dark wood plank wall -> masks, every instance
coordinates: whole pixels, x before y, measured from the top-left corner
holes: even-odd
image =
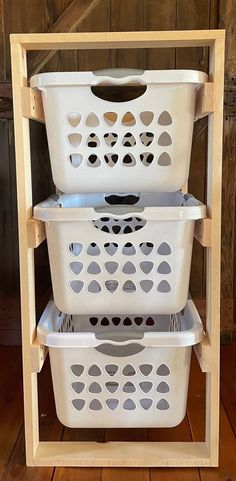
[[[225,339],[230,339],[233,329],[234,269],[235,228],[235,180],[236,175],[235,156],[235,120],[236,62],[233,50],[235,42],[236,0],[101,0],[101,2],[82,23],[79,31],[163,30],[227,28],[226,71],[226,103],[224,127],[223,201],[222,250],[222,331]],[[0,62],[0,140],[1,219],[0,236],[1,267],[0,300],[0,342],[18,342],[20,324],[18,310],[19,274],[17,244],[16,199],[12,110],[9,83],[11,79],[9,48],[9,33],[14,32],[46,32],[70,4],[72,0],[0,0],[0,45],[1,49]],[[57,70],[90,70],[111,67],[128,67],[154,69],[187,68],[208,70],[208,50],[204,48],[190,48],[192,49],[113,50],[90,51],[65,51],[56,53],[43,68],[44,71]],[[44,126],[32,122],[31,129],[34,190],[34,201],[36,202],[46,197],[53,188],[50,178],[50,167]],[[189,190],[201,200],[205,200],[206,169],[207,120],[203,119],[195,123],[189,186]],[[205,260],[204,251],[198,243],[194,241],[194,250],[191,280],[191,291],[193,296],[201,298],[205,296]],[[36,252],[36,277],[38,298],[43,297],[50,286],[46,245],[42,245]],[[8,326],[8,308],[11,313]]]

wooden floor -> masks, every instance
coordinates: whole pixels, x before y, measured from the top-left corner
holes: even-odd
[[[0,347],[0,481],[7,481],[127,481],[224,481],[236,481],[236,344],[222,347],[221,364],[221,418],[220,465],[219,469],[198,468],[129,468],[25,468],[22,394],[21,363],[21,353],[19,347]],[[203,440],[204,432],[204,376],[200,371],[195,356],[192,357],[191,376],[188,403],[188,412],[186,418],[178,427],[171,429],[136,429],[76,430],[65,428],[60,424],[56,417],[51,384],[49,366],[47,361],[39,378],[40,424],[40,440],[95,440],[102,442],[109,440],[156,440],[170,441]]]

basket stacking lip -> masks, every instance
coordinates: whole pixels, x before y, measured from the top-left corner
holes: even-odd
[[[153,331],[143,328],[142,331],[132,330],[126,331],[126,339],[122,341],[118,341],[114,340],[114,335],[118,333],[113,331],[103,331],[101,327],[100,335],[96,335],[96,333],[85,329],[77,332],[58,332],[58,326],[56,320],[63,315],[56,306],[53,301],[49,302],[40,319],[37,329],[37,338],[40,343],[49,347],[61,348],[86,347],[97,347],[105,342],[115,345],[126,345],[134,342],[146,347],[183,347],[195,345],[201,341],[205,335],[200,317],[193,301],[189,298],[182,313],[176,315],[180,322],[180,324],[183,329],[179,331]],[[84,318],[89,319],[90,315],[84,316],[76,315],[75,319]],[[108,318],[113,316],[106,315]]]
[[[88,220],[99,218],[106,213],[123,218],[128,214],[133,213],[137,213],[147,219],[160,221],[177,220],[194,220],[206,217],[206,206],[189,194],[184,194],[180,192],[175,193],[147,194],[138,194],[140,200],[134,205],[109,205],[106,201],[107,194],[64,194],[52,196],[34,207],[34,218],[43,221],[65,221]]]
[[[31,87],[40,89],[49,86],[60,86],[83,85],[95,85],[115,82],[121,84],[135,83],[135,82],[147,84],[172,84],[181,83],[202,84],[208,81],[208,75],[202,71],[182,69],[174,70],[144,70],[146,71],[131,69],[113,69],[111,70],[105,70],[94,72],[85,71],[83,72],[53,72],[38,74],[32,77],[30,81]]]
[[[93,305],[93,310],[99,314],[105,313],[138,314],[144,313],[173,314],[182,310],[187,300],[193,236],[194,220],[202,218],[206,215],[206,207],[188,194],[178,192],[161,194],[140,194],[135,196],[136,205],[124,205],[120,199],[121,205],[106,203],[117,201],[117,194],[112,200],[109,194],[79,195],[57,195],[35,207],[34,218],[45,221],[46,226],[53,291],[55,302],[62,312],[73,314],[87,314]]]

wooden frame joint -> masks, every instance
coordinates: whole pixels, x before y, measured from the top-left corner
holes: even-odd
[[[31,248],[36,248],[44,241],[46,237],[45,226],[44,222],[32,218],[28,220],[27,225],[28,243],[28,247]]]
[[[39,373],[40,372],[42,368],[48,353],[48,348],[45,346],[40,344],[36,338],[32,343],[31,348],[31,372],[35,373]]]
[[[29,119],[36,120],[40,122],[44,122],[44,112],[43,108],[41,92],[34,89],[30,87],[22,87],[22,106],[23,116]]]
[[[199,242],[203,247],[211,247],[212,243],[212,219],[210,218],[203,218],[205,219],[200,219],[195,222],[195,225],[194,236]]]
[[[204,84],[198,89],[197,94],[196,100],[195,117],[197,119],[199,119],[210,114],[214,112],[214,83],[212,82],[207,82]]]
[[[194,348],[195,353],[199,363],[201,369],[203,373],[210,372],[211,372],[212,368],[212,361],[211,363],[212,356],[212,352],[210,342],[208,336],[206,335],[201,342],[195,345]]]

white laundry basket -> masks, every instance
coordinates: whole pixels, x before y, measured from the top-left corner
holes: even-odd
[[[36,206],[34,210],[34,218],[45,221],[54,298],[56,305],[62,312],[74,314],[86,314],[92,310],[98,313],[145,313],[168,314],[180,311],[186,305],[189,284],[194,224],[195,219],[203,218],[207,212],[204,206],[189,194],[173,193],[146,194],[121,196],[100,194],[86,195],[57,195]],[[136,202],[136,205],[122,205],[122,202]],[[110,205],[110,203],[115,201],[121,204]]]
[[[201,321],[193,303],[190,299],[183,311],[179,315],[129,316],[74,316],[62,314],[51,300],[44,312],[37,328],[37,337],[39,342],[49,347],[52,376],[57,414],[63,424],[70,427],[126,427],[170,427],[179,424],[185,416],[189,374],[191,347],[202,339],[204,334]]]
[[[42,94],[49,148],[54,182],[61,191],[68,193],[106,192],[136,192],[175,191],[181,189],[188,179],[196,96],[196,90],[209,78],[202,72],[187,70],[145,71],[137,70],[115,69],[105,71],[87,72],[45,73],[31,77],[31,86],[41,90]],[[128,101],[127,92],[133,95],[138,97]]]

